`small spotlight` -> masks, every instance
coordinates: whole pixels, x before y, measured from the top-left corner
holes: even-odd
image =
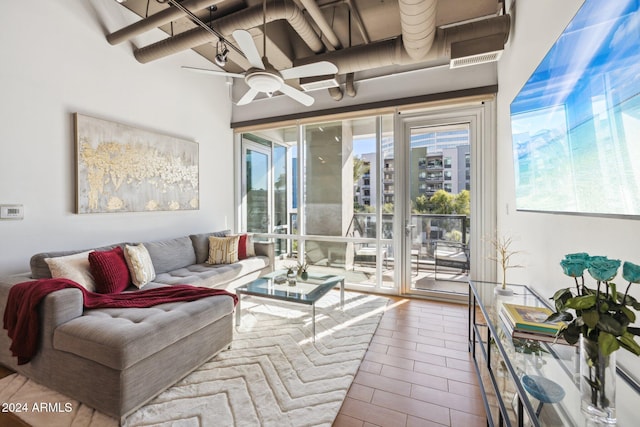
[[[229,51],[226,45],[222,39],[220,39],[217,44],[216,47],[216,51],[215,62],[218,66],[222,67],[226,66],[228,58],[228,55]]]

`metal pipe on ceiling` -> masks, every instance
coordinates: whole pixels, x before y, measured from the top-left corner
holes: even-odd
[[[400,14],[403,46],[410,57],[415,60],[419,60],[427,55],[435,38],[436,28],[436,12],[437,0],[398,0]]]
[[[428,52],[419,59],[412,58],[404,47],[404,39],[401,37],[353,47],[304,58],[294,61],[295,66],[321,61],[329,61],[337,66],[339,74],[353,73],[393,65],[408,65],[422,62],[435,61],[449,59],[451,43],[496,35],[501,35],[506,42],[509,34],[510,24],[510,15],[502,15],[440,30],[433,41]]]
[[[347,75],[346,73],[345,88],[345,92],[351,97],[355,97],[357,93],[357,92],[355,88],[355,78],[354,73],[348,73]]]
[[[356,4],[351,0],[345,0],[351,12],[351,14],[360,32],[364,42],[368,44],[371,41],[367,31]]]
[[[339,87],[331,87],[327,89],[330,95],[335,101],[339,101],[342,100],[343,96],[343,92],[341,88]]]
[[[185,12],[173,7],[168,7],[157,13],[107,35],[107,41],[112,45],[116,45],[132,38],[138,35],[154,29],[168,23],[185,16]],[[185,0],[181,5],[192,11],[195,11],[210,7],[216,4],[223,2],[225,0]]]
[[[320,7],[321,9],[331,7],[335,7],[342,4],[346,5],[350,11],[352,16],[365,43],[370,43],[370,38],[367,31],[356,4],[351,0],[336,0],[324,3]]]
[[[391,39],[310,56],[294,61],[295,66],[320,61],[328,61],[337,65],[339,74],[348,74],[393,65],[407,65],[425,62],[435,63],[449,58],[452,43],[471,40],[490,36],[500,36],[506,42],[510,29],[510,15],[503,15],[436,30],[435,19],[437,0],[399,0],[402,18],[402,37]],[[134,55],[139,62],[145,63],[216,40],[208,32],[201,28],[196,28],[154,44],[135,50]],[[275,6],[270,6],[266,18],[268,23],[278,19],[286,19],[310,48],[317,53],[324,51],[324,45],[302,12],[292,0],[276,0]],[[238,29],[256,28],[262,26],[263,12],[259,5],[216,20],[214,24],[220,33],[227,35]],[[355,93],[355,88],[351,79],[347,88],[350,95]],[[334,89],[333,98],[338,99],[338,93]]]
[[[342,47],[340,42],[335,33],[325,18],[315,0],[299,0],[313,20],[318,26],[323,35],[324,35],[332,46],[336,49],[341,49]]]
[[[146,63],[155,60],[217,40],[203,28],[198,27],[141,48],[134,50],[134,56],[140,63]],[[324,52],[324,45],[315,32],[312,26],[295,3],[291,0],[278,0],[268,7],[266,18],[267,23],[277,20],[285,19],[315,53]],[[229,36],[235,29],[248,29],[263,26],[263,12],[261,4],[212,21],[217,32]]]

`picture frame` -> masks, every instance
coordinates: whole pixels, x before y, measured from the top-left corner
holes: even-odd
[[[81,114],[73,113],[76,167],[76,214],[97,213],[137,212],[199,210],[199,146],[196,142]]]

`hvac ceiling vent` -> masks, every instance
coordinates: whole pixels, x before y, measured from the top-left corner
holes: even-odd
[[[504,47],[504,35],[494,35],[491,36],[468,40],[451,44],[451,52],[450,69],[458,68],[492,62],[498,61],[502,54]]]
[[[334,87],[338,87],[339,85],[334,75],[326,75],[322,76],[317,76],[305,78],[301,78],[299,83],[302,89],[307,92],[312,91]]]

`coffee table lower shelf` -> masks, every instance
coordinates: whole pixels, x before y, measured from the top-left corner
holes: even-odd
[[[255,280],[245,285],[239,287],[235,290],[238,297],[238,303],[236,307],[236,326],[241,326],[241,303],[243,295],[249,295],[269,299],[290,302],[307,305],[311,305],[312,317],[312,339],[315,343],[316,332],[315,319],[315,303],[332,289],[339,285],[340,287],[340,310],[344,308],[344,276],[331,275],[309,274],[308,278],[304,280],[298,280],[295,286],[289,286],[286,282],[281,284],[276,284],[274,279],[279,276],[286,275],[286,271],[276,271]]]

